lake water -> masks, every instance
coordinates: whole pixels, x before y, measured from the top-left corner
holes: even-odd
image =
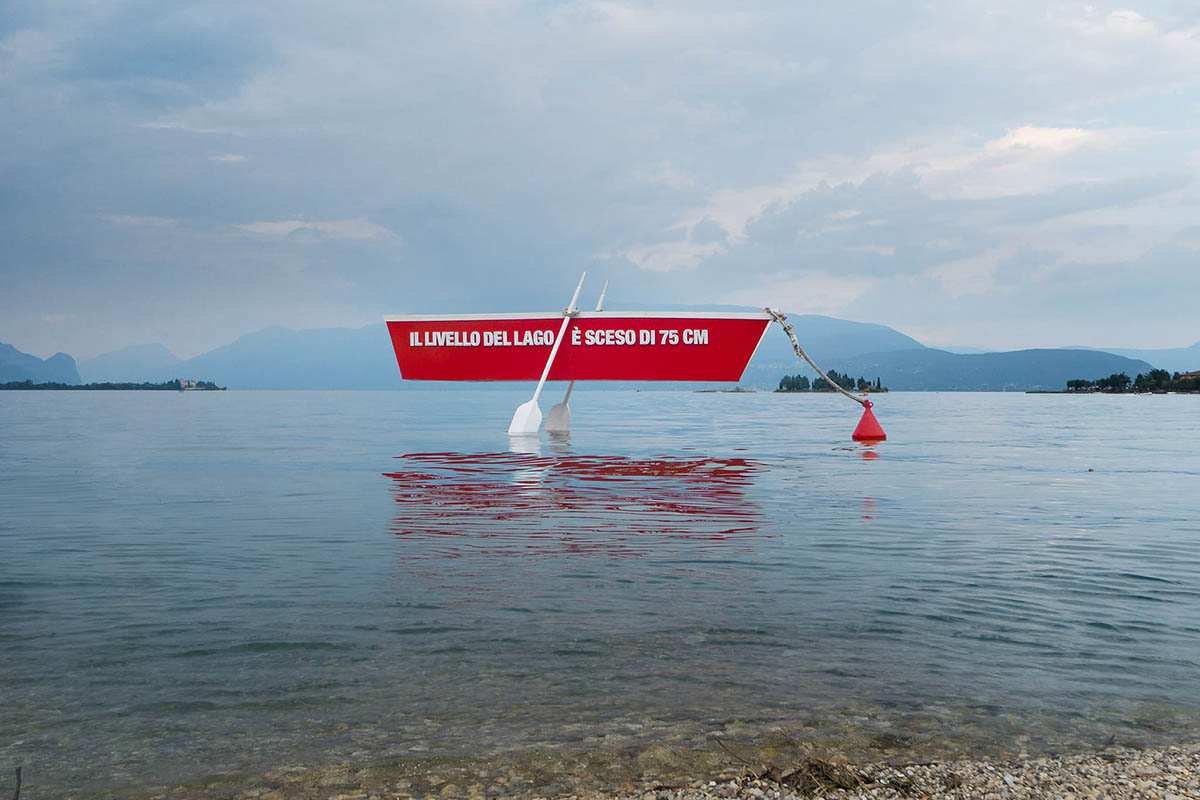
[[[509,439],[503,428],[528,389],[382,392],[0,392],[0,777],[23,763],[28,798],[142,791],[222,774],[251,783],[279,764],[437,762],[437,756],[506,757],[527,752],[659,753],[639,764],[681,769],[714,750],[713,735],[748,753],[810,747],[876,757],[1035,752],[1198,739],[1200,717],[1200,397],[896,393],[880,397],[875,409],[890,439],[870,448],[849,441],[859,410],[840,396],[580,390],[570,439]]]

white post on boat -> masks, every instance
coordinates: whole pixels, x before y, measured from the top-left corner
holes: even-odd
[[[575,384],[573,379],[569,384],[562,401],[552,406],[546,417],[545,428],[548,432],[556,432],[561,433],[569,431],[570,411],[568,403]],[[597,313],[602,310],[609,284],[606,280],[596,306]]]
[[[563,312],[563,321],[531,400],[521,405],[516,409],[508,430],[508,434],[531,434],[537,432],[542,420],[542,415],[537,402],[572,318],[578,314],[577,302],[586,276],[584,272],[575,290],[569,305]]]

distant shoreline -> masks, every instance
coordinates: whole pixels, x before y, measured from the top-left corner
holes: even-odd
[[[28,381],[0,383],[0,390],[34,390],[109,391],[225,391],[227,387],[222,387],[210,382],[202,381],[185,381],[177,380],[160,383],[116,383],[110,382],[79,384],[67,384],[54,382],[36,383]]]
[[[1141,395],[1193,395],[1200,394],[1199,390],[1147,391],[1142,392],[1132,391],[1122,391],[1118,392],[1104,391],[1047,390],[1026,390],[1025,394],[1065,395],[1090,396]]]

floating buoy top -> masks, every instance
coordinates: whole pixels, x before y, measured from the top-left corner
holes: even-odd
[[[887,440],[886,434],[875,417],[871,409],[873,404],[867,400],[863,400],[864,411],[859,423],[852,435],[853,440],[858,441],[870,442]]]

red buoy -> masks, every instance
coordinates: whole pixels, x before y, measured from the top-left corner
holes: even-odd
[[[871,409],[873,405],[870,401],[863,401],[864,411],[859,423],[852,435],[852,440],[870,442],[887,440],[886,434],[875,417]]]

